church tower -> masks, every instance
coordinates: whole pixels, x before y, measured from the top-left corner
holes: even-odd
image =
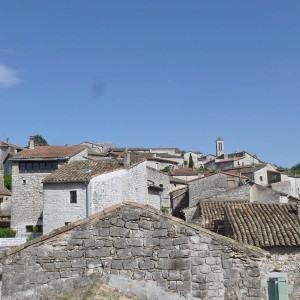
[[[222,138],[220,137],[218,137],[216,141],[216,155],[217,157],[223,154],[224,154],[224,142]]]

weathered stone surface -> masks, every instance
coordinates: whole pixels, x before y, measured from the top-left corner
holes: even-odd
[[[230,299],[253,299],[258,300],[262,297],[266,298],[267,286],[263,282],[267,282],[268,274],[266,270],[282,269],[287,274],[289,282],[289,300],[298,300],[300,291],[295,282],[300,282],[299,269],[299,262],[290,255],[284,255],[270,258],[255,249],[243,246],[217,235],[179,223],[166,217],[159,212],[155,214],[153,210],[139,207],[134,210],[128,205],[123,205],[121,209],[113,210],[96,219],[89,221],[88,225],[81,224],[74,228],[42,241],[36,241],[22,249],[0,259],[2,266],[2,300],[25,299],[42,299],[47,293],[54,294],[62,289],[71,290],[75,286],[85,285],[100,278],[109,282],[113,276],[138,282],[139,286],[147,286],[150,282],[154,287],[171,294],[174,300],[174,295],[185,299],[198,298],[207,300]]]

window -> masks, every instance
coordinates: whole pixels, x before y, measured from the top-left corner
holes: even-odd
[[[70,203],[77,203],[77,191],[70,191]]]
[[[263,181],[263,177],[261,175],[260,177],[260,181]]]
[[[279,278],[269,278],[268,282],[268,286],[269,300],[286,300],[286,278],[282,277],[277,277]]]
[[[70,224],[72,223],[70,222],[65,222],[65,226],[69,225]]]
[[[19,169],[20,173],[42,172],[52,172],[52,171],[57,169],[58,167],[58,162],[56,161],[49,161],[33,162],[28,161],[24,162],[20,162],[19,165]]]

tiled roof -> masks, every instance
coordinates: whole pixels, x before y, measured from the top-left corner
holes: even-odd
[[[200,216],[203,216],[205,221],[203,227],[210,230],[216,231],[219,225],[223,225],[224,221],[224,209],[226,205],[229,205],[237,203],[241,203],[241,201],[201,201],[199,202],[200,210]]]
[[[240,242],[254,245],[259,247],[280,246],[300,246],[300,220],[296,213],[297,209],[296,204],[237,204],[225,206],[226,217],[231,225],[234,239]]]
[[[181,169],[174,169],[171,173],[172,176],[197,176],[200,172],[200,174],[204,173],[202,174],[210,174],[210,172],[206,171],[201,171],[193,169],[183,168]]]
[[[250,173],[255,172],[267,166],[266,164],[257,164],[259,165],[249,166],[233,167],[224,168],[224,170],[228,171],[237,172],[246,173]]]
[[[51,174],[45,178],[44,182],[48,183],[61,182],[82,182],[89,181],[92,177],[124,168],[123,160],[111,159],[106,160],[102,160],[96,161],[89,160],[81,161],[75,161],[64,165]],[[141,162],[144,160],[131,160],[131,165],[133,165]]]
[[[41,158],[39,159],[56,158],[66,158],[71,157],[77,154],[86,148],[86,146],[82,145],[76,145],[72,146],[37,146],[33,149],[32,150],[26,149],[22,150],[19,154],[12,159],[13,160],[32,159]]]

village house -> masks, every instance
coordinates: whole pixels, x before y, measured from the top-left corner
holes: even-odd
[[[0,142],[0,169],[3,169],[5,174],[11,174],[11,163],[9,160],[9,158],[15,155],[19,152],[23,150],[23,147],[18,146],[10,143],[8,138],[6,141],[7,142],[1,141]]]
[[[259,159],[258,160],[256,156],[244,151],[225,154],[224,149],[224,143],[223,139],[219,137],[216,141],[216,158],[209,161],[205,163],[204,164],[205,167],[210,170],[222,170],[230,168],[249,166],[253,166],[261,163]]]
[[[87,155],[87,151],[86,146],[82,145],[68,146],[35,146],[32,137],[30,141],[29,149],[24,149],[15,156],[9,159],[12,163],[12,195],[11,218],[11,227],[17,231],[17,236],[22,236],[27,235],[33,232],[37,232],[42,233],[43,229],[43,186],[42,181],[51,173],[65,164],[75,160],[84,160]]]
[[[254,182],[258,184],[266,186],[281,181],[281,176],[280,172],[277,171],[275,167],[270,164],[260,164],[252,166],[254,165],[240,167],[230,167],[224,168],[224,171],[230,172],[231,173],[240,174],[248,177],[250,181]]]
[[[281,181],[279,182],[275,182],[271,183],[272,189],[277,190],[275,191],[286,193],[294,197],[300,198],[300,175],[298,174],[292,174],[280,173],[281,179]]]
[[[112,205],[121,202],[125,199],[151,205],[158,209],[164,208],[169,209],[170,203],[169,192],[171,187],[168,174],[156,170],[147,166],[146,160],[131,159],[129,154],[122,159],[115,159],[99,161],[75,161],[63,166],[48,176],[43,181],[44,206],[43,209],[43,232],[47,233],[57,228],[88,216]]]

